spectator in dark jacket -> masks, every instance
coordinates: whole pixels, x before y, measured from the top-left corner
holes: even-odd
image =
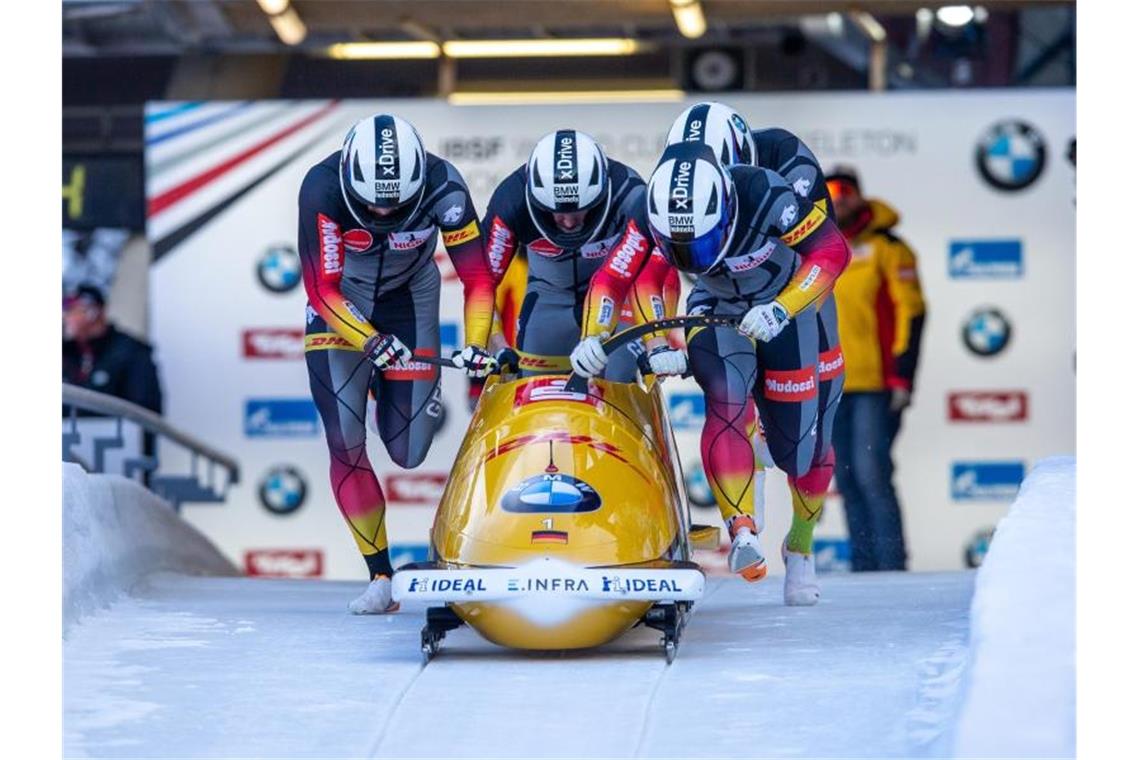
[[[63,303],[63,381],[121,398],[157,413],[162,412],[162,398],[151,346],[120,331],[107,318],[104,294],[96,287],[85,283],[66,296]]]

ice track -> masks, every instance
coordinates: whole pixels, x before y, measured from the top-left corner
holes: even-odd
[[[750,587],[734,579],[713,578],[685,633],[674,665],[666,667],[653,630],[636,629],[605,649],[579,654],[529,654],[499,649],[464,629],[449,633],[436,660],[421,667],[418,637],[424,609],[407,605],[394,617],[353,617],[344,610],[358,585],[327,582],[154,576],[142,590],[79,622],[67,633],[64,662],[65,749],[68,757],[603,757],[868,757],[945,755],[949,752],[964,667],[974,573],[880,574],[824,577],[824,600],[817,608],[791,609],[782,605],[780,577]]]

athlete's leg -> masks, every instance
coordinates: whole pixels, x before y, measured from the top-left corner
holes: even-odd
[[[816,449],[818,400],[818,330],[815,312],[798,315],[771,342],[755,344],[761,367],[760,381],[755,384],[754,394],[770,452],[776,465],[791,478],[801,478],[810,470]]]
[[[521,374],[526,376],[570,369],[569,355],[580,340],[580,326],[576,316],[580,319],[580,308],[575,306],[573,295],[564,293],[553,293],[531,287],[525,298],[519,320],[518,345]]]
[[[819,359],[818,363],[819,395],[816,445],[810,470],[801,477],[788,477],[794,508],[792,525],[786,543],[789,550],[803,554],[811,553],[814,530],[822,513],[823,503],[833,475],[835,458],[831,443],[834,422],[842,393],[844,374],[843,354],[839,342],[837,315],[834,297],[829,295],[819,309],[817,316],[819,340]]]
[[[405,367],[395,367],[378,374],[374,385],[377,402],[377,421],[382,442],[395,464],[404,468],[413,468],[422,463],[432,443],[442,409],[439,367],[414,360],[416,355],[439,356],[439,273],[435,267],[424,267],[407,287],[384,297],[373,309],[372,320],[382,332],[395,334],[414,354],[412,361]]]
[[[315,316],[306,329],[305,355],[312,395],[321,416],[330,457],[330,477],[334,498],[367,564],[370,578],[392,574],[384,523],[385,499],[366,453],[364,418],[369,381],[374,368],[363,354],[351,348],[333,332],[319,316]]]
[[[723,519],[728,521],[740,514],[754,518],[754,475],[755,457],[751,436],[755,425],[754,408],[750,396],[756,377],[756,359],[752,341],[731,328],[709,327],[690,331],[688,338],[689,363],[694,376],[703,391],[705,400],[705,418],[701,438],[701,456],[707,479]]]

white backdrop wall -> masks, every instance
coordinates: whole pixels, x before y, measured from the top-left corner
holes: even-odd
[[[331,497],[327,479],[327,455],[309,396],[299,337],[306,305],[302,286],[275,293],[260,283],[259,268],[270,283],[285,288],[295,279],[290,250],[296,247],[298,185],[307,169],[335,149],[354,120],[387,109],[415,123],[430,150],[453,161],[466,178],[481,211],[497,182],[524,161],[537,137],[555,128],[576,127],[596,135],[610,154],[648,176],[660,152],[664,132],[684,104],[463,107],[425,100],[386,101],[150,104],[147,111],[148,235],[159,259],[151,267],[151,340],[157,348],[170,421],[240,458],[244,477],[224,505],[187,506],[184,514],[238,563],[259,572],[361,578],[365,570]],[[894,451],[912,569],[959,568],[974,534],[997,523],[1012,500],[1019,465],[1075,449],[1074,171],[1063,156],[1076,131],[1074,91],[999,91],[962,93],[782,95],[728,97],[755,127],[782,125],[803,137],[826,168],[839,161],[857,166],[867,195],[886,200],[902,214],[896,232],[916,249],[928,310],[915,400]],[[465,381],[449,372],[444,385],[448,419],[423,466],[413,474],[398,470],[375,444],[370,455],[389,496],[389,532],[398,561],[422,553],[439,491],[466,425]],[[1001,191],[986,181],[974,163],[977,146],[996,123],[1024,121],[1044,143],[1044,168],[1037,180],[1018,191]],[[697,471],[700,413],[694,382],[672,380],[668,385],[687,475]],[[1006,350],[985,358],[969,352],[961,337],[965,320],[979,307],[996,307],[1013,327]],[[790,503],[784,478],[774,472],[767,482],[768,553],[778,567],[778,545],[790,521]],[[841,569],[845,531],[839,498],[832,498],[819,531],[821,564]],[[443,257],[446,280],[442,305],[445,351],[458,339],[461,291]],[[1001,393],[953,408],[1006,420],[952,421],[950,393]],[[299,479],[306,484],[304,500],[285,515],[268,510],[258,492],[274,467],[290,468],[266,489],[272,505],[296,506]],[[715,510],[700,509],[697,521],[715,521]],[[1020,267],[1004,255],[1020,249]],[[998,263],[986,266],[990,251],[1001,253]]]

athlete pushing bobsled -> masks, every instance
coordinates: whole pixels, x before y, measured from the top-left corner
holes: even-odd
[[[698,276],[687,305],[688,314],[737,314],[742,318],[737,331],[725,327],[697,328],[688,333],[689,361],[706,399],[706,418],[701,441],[702,464],[732,539],[729,568],[749,580],[760,580],[766,573],[755,517],[755,504],[763,498],[755,484],[756,459],[752,441],[754,399],[776,464],[788,474],[794,509],[792,529],[781,547],[786,566],[785,603],[795,605],[815,604],[820,595],[810,546],[834,465],[829,431],[842,386],[842,366],[831,287],[848,262],[851,254],[831,215],[821,171],[807,147],[785,130],[750,131],[738,113],[723,105],[704,103],[690,108],[677,119],[669,134],[669,146],[650,181],[648,195],[650,229],[658,249],[671,266]]]
[[[495,281],[487,264],[479,223],[467,186],[452,164],[426,151],[418,133],[407,121],[386,113],[360,120],[349,131],[341,148],[311,168],[302,183],[299,200],[299,250],[308,302],[305,353],[312,395],[320,413],[330,454],[330,475],[334,498],[364,558],[371,580],[367,588],[349,607],[357,614],[392,612],[398,607],[391,599],[391,566],[385,529],[385,499],[365,449],[365,411],[370,388],[376,398],[376,423],[384,446],[396,465],[412,469],[422,462],[432,441],[440,411],[439,368],[414,358],[438,356],[440,275],[433,256],[440,235],[464,288],[464,328],[467,346],[455,359],[470,377],[484,377],[495,365],[485,348],[492,317]]]

